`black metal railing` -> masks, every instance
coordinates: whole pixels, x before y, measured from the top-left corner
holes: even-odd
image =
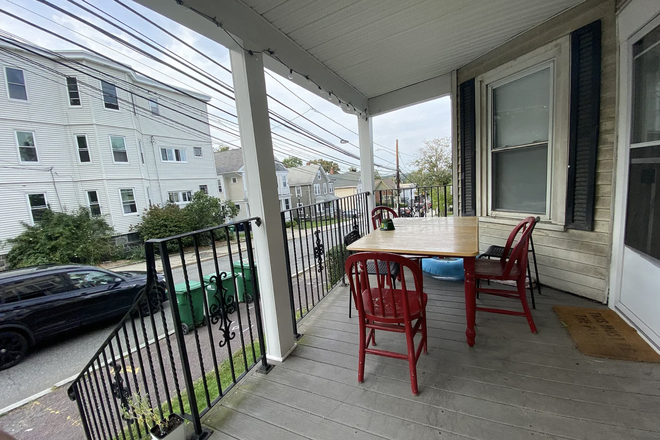
[[[336,285],[344,279],[344,266],[348,253],[344,245],[344,236],[356,229],[362,236],[370,231],[367,198],[370,193],[360,193],[355,195],[286,210],[281,212],[287,265],[292,318],[294,323],[294,332],[297,336],[297,323]]]
[[[433,217],[442,216],[444,217],[453,215],[453,194],[451,185],[439,185],[435,186],[428,186],[387,190],[374,190],[375,202],[376,206],[386,206],[398,210],[399,217],[420,217],[429,216]]]
[[[147,284],[134,304],[69,388],[69,397],[77,403],[86,437],[90,439],[139,439],[149,434],[145,422],[134,420],[135,408],[131,403],[139,398],[164,419],[175,413],[192,423],[195,439],[205,438],[208,434],[202,429],[201,418],[244,376],[257,364],[264,371],[268,371],[257,278],[257,267],[253,253],[251,229],[261,224],[258,217],[163,239],[146,242]],[[158,259],[161,264],[164,278],[156,273]]]

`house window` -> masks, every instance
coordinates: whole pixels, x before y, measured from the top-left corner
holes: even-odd
[[[287,177],[283,175],[282,178],[282,187],[285,188],[287,187]]]
[[[7,67],[5,69],[5,74],[7,85],[8,94],[10,99],[28,101],[25,79],[23,70]]]
[[[302,187],[300,186],[296,186],[295,188],[296,196],[298,197],[302,197]]]
[[[320,180],[321,180],[321,170],[318,170],[317,175],[317,179]]]
[[[156,115],[160,115],[159,108],[157,100],[153,99],[155,100],[149,100],[149,108],[152,114]]]
[[[66,80],[70,106],[81,106],[81,99],[77,81],[77,78],[73,77],[67,77]]]
[[[333,183],[329,183],[329,192],[332,193],[334,192],[334,185]]]
[[[304,206],[303,203],[299,202],[297,204],[297,208],[303,207]]]
[[[78,151],[79,161],[82,163],[91,162],[91,158],[88,146],[86,135],[76,135],[76,142]]]
[[[128,163],[128,158],[126,149],[125,138],[122,136],[115,136],[111,135],[110,140],[113,156],[113,161],[116,163]]]
[[[237,182],[237,178],[236,177],[232,177],[231,179],[231,183],[234,184],[238,183]]]
[[[222,181],[218,181],[218,189],[219,193],[223,193]]]
[[[290,199],[286,198],[288,199],[284,199],[285,210],[289,210],[291,207],[290,203]]]
[[[168,200],[173,203],[188,203],[192,201],[192,192],[190,191],[175,191],[171,192],[168,192]]]
[[[187,162],[187,157],[186,150],[184,149],[165,148],[161,148],[161,160],[164,162]]]
[[[16,132],[16,139],[19,151],[20,161],[23,162],[38,162],[38,158],[35,140],[34,132]]]
[[[101,216],[101,211],[100,204],[97,191],[87,191],[88,205],[92,216]]]
[[[208,194],[208,186],[206,185],[199,185],[199,190],[205,194]]]
[[[134,195],[133,189],[120,189],[121,200],[122,202],[122,207],[124,215],[137,214],[137,207]]]
[[[324,194],[327,194],[328,192],[327,182],[326,184],[324,181],[323,186]]]
[[[32,220],[33,224],[39,221],[42,217],[44,213],[48,208],[46,194],[42,193],[38,194],[29,194],[28,198]]]
[[[241,210],[241,205],[239,203],[235,203],[235,205],[237,209],[238,212],[242,211]]]
[[[314,194],[316,195],[320,195],[321,193],[321,188],[320,184],[314,184]]]
[[[116,87],[112,84],[108,83],[104,81],[101,81],[101,87],[103,96],[104,108],[109,109],[119,110],[118,97]]]
[[[551,140],[551,124],[553,101],[552,66],[546,66],[512,80],[506,80],[491,86],[491,158],[491,210],[498,211],[547,215],[549,199],[549,147]]]
[[[194,155],[194,157],[198,157],[199,158],[203,157],[203,152],[202,147],[193,147]]]

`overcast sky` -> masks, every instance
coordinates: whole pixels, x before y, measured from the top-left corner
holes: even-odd
[[[1,8],[123,63],[131,65],[135,70],[165,82],[201,92],[212,97],[212,106],[235,113],[235,107],[232,99],[220,95],[221,87],[206,80],[204,85],[169,67],[147,58],[72,17],[34,0],[0,0]],[[447,97],[438,99],[380,116],[374,117],[374,136],[377,150],[375,162],[394,168],[394,141],[399,140],[401,165],[404,172],[412,169],[411,163],[425,140],[451,135],[450,103]],[[274,111],[337,146],[358,156],[357,118],[344,112],[338,106],[276,74],[266,74],[268,93],[294,110],[290,110],[270,99],[269,108]],[[99,14],[119,20],[174,52],[228,85],[232,84],[231,74],[113,1],[104,0],[75,1]],[[360,161],[314,142],[273,123],[273,132],[286,136],[288,141],[274,135],[275,155],[281,159],[289,155],[295,155],[305,160],[321,157],[339,162],[343,171]],[[129,0],[121,0],[225,67],[230,67],[228,49]],[[80,48],[2,14],[0,18],[1,29],[38,45],[57,50]],[[172,59],[138,42],[130,36],[66,0],[49,0],[55,5],[105,29],[117,36],[157,56],[171,65],[184,70],[196,79],[200,77]],[[228,132],[236,132],[236,119],[212,107],[209,110],[214,145],[240,146],[240,138]],[[317,151],[305,151],[295,143],[299,143]],[[7,55],[0,53],[0,63],[7,60]],[[313,121],[328,131],[321,130],[306,119]],[[349,144],[340,144],[341,139],[348,140]]]

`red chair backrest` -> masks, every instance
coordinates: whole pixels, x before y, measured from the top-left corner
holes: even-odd
[[[378,206],[373,209],[371,213],[372,223],[374,230],[379,228],[381,223],[383,219],[388,218],[392,219],[393,218],[398,218],[396,211],[391,208],[384,206]]]
[[[390,253],[364,252],[351,255],[347,260],[345,267],[349,280],[351,292],[360,317],[365,317],[370,320],[378,322],[401,323],[410,321],[410,300],[419,301],[418,311],[422,309],[423,276],[420,266],[406,257]],[[367,270],[367,264],[370,260],[377,268],[380,261],[387,267],[387,276],[373,276],[376,285],[373,286]],[[392,295],[392,285],[393,281],[390,271],[391,263],[398,263],[400,268],[400,286],[396,291],[399,295]],[[407,285],[405,275],[412,272],[413,286]],[[370,302],[369,310],[365,310],[365,305],[362,298],[364,293],[368,306]],[[409,295],[413,291],[417,295]]]
[[[528,254],[529,239],[536,223],[536,219],[530,216],[521,221],[512,231],[508,237],[504,251],[501,258],[502,263],[506,261],[506,265],[502,276],[508,277],[515,264],[519,267],[520,273],[524,276],[527,264]],[[519,234],[521,234],[519,241],[514,245],[514,241]]]

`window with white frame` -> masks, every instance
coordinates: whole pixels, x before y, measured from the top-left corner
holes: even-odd
[[[236,177],[232,177],[231,179],[231,183],[234,184],[238,183],[237,182],[237,178]]]
[[[288,199],[284,199],[285,210],[289,210],[291,207],[290,203],[290,199],[286,198]]]
[[[167,148],[161,148],[161,160],[164,162],[187,162],[187,155],[185,149]]]
[[[282,175],[282,187],[285,188],[287,187],[287,179],[286,175]]]
[[[321,193],[321,185],[319,184],[314,184],[314,194],[316,195],[320,195]]]
[[[82,105],[80,93],[78,86],[77,77],[67,77],[66,79],[68,96],[69,100],[69,106],[80,106]]]
[[[332,193],[334,192],[334,184],[332,183],[327,184],[329,185],[329,192]]]
[[[30,132],[16,131],[16,140],[19,152],[20,162],[38,162],[38,157],[36,145],[34,132]]]
[[[208,186],[206,185],[199,185],[199,190],[205,194],[208,194]]]
[[[116,163],[128,163],[128,158],[127,154],[125,137],[121,136],[117,136],[111,135],[110,138],[111,147],[113,155],[113,161]]]
[[[326,193],[327,195],[328,191],[327,183],[324,182],[323,185],[323,189],[325,195]]]
[[[33,224],[40,220],[45,212],[48,208],[47,198],[45,193],[38,193],[36,194],[28,194],[28,200]]]
[[[149,108],[151,113],[155,115],[160,115],[158,102],[157,101],[156,99],[150,99],[149,102]]]
[[[300,186],[296,186],[295,188],[295,192],[297,197],[302,197],[302,187]]]
[[[193,147],[194,157],[198,158],[202,158],[203,156],[203,151],[202,147]]]
[[[133,189],[120,189],[120,194],[122,205],[123,215],[137,214],[137,207]]]
[[[5,67],[5,76],[6,80],[9,99],[27,101],[28,99],[26,84],[25,78],[23,70],[9,67]]]
[[[78,153],[80,163],[86,163],[91,162],[91,158],[89,149],[86,135],[76,135],[76,142]]]
[[[242,211],[241,210],[241,205],[239,203],[235,203],[235,205],[237,209],[238,212]]]
[[[102,80],[101,81],[101,86],[103,98],[104,106],[107,109],[119,110],[118,98],[116,86]]]
[[[222,182],[220,179],[218,182],[218,189],[219,193],[223,193],[223,189]]]
[[[549,177],[550,151],[553,99],[553,65],[545,65],[490,85],[490,115],[491,129],[490,136],[491,210],[496,211],[547,215],[549,207],[549,190],[551,186]]]
[[[321,180],[321,170],[319,169],[317,173],[317,179],[320,180]]]
[[[172,191],[168,193],[168,198],[169,202],[174,203],[188,203],[192,201],[192,191]]]
[[[101,216],[101,211],[100,204],[97,191],[96,190],[87,191],[88,206],[90,210],[91,216]]]
[[[304,205],[303,203],[299,202],[297,202],[297,208],[303,207]]]

